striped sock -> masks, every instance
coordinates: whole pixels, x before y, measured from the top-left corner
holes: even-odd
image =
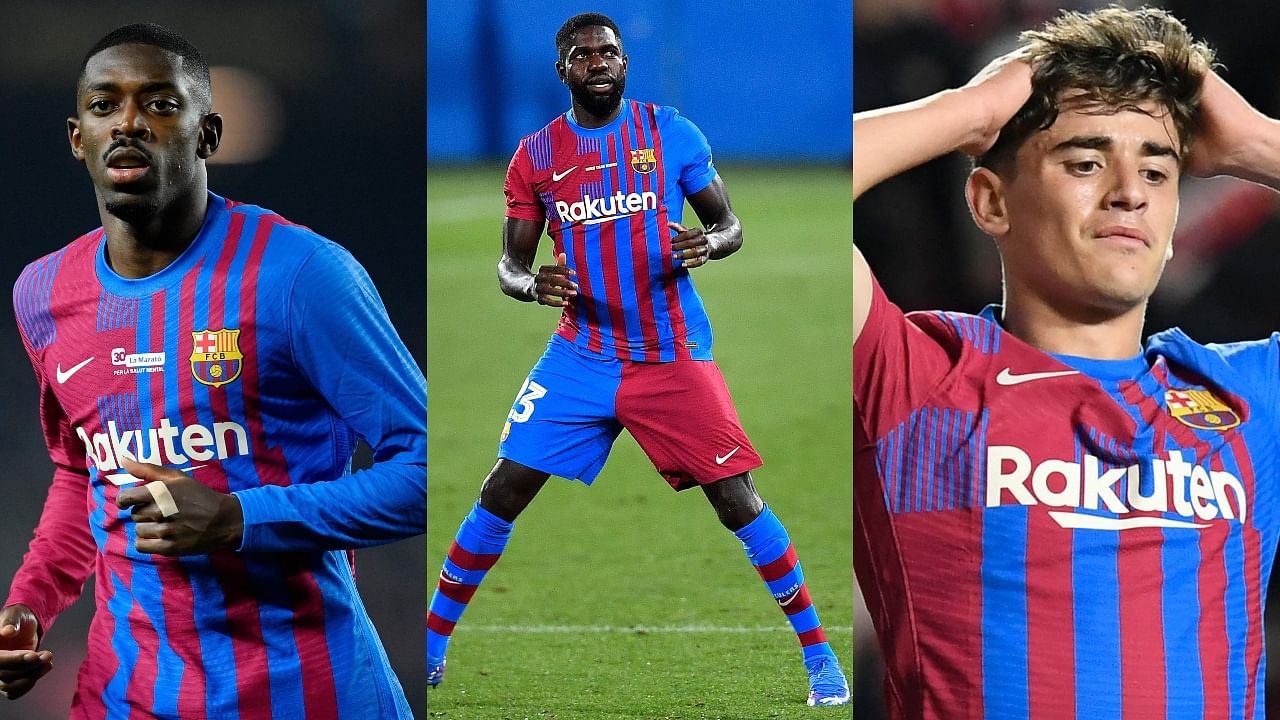
[[[767,504],[759,516],[734,534],[742,541],[747,556],[779,604],[798,637],[806,660],[816,656],[834,654],[827,641],[816,610],[813,606],[803,576],[803,572],[786,530]]]
[[[444,658],[448,642],[455,626],[489,569],[497,562],[509,539],[513,525],[482,508],[477,501],[472,510],[463,521],[445,559],[438,584],[430,602],[427,620],[427,656],[431,662],[438,662]]]

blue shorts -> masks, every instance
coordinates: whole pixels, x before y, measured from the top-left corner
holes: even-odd
[[[740,423],[717,364],[708,360],[680,360],[664,363],[644,363],[605,358],[586,352],[559,336],[553,336],[546,350],[521,387],[502,432],[498,456],[547,473],[591,484],[604,466],[613,443],[623,428],[630,432],[668,484],[679,490],[745,473],[762,464]]]

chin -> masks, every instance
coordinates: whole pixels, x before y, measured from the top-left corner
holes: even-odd
[[[158,202],[150,196],[125,196],[121,198],[107,200],[104,207],[108,213],[130,224],[139,224],[155,216],[159,208]]]

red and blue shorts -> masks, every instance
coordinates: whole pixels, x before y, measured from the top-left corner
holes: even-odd
[[[553,336],[547,349],[520,389],[503,431],[498,456],[547,473],[591,484],[604,466],[613,443],[623,428],[629,431],[666,481],[677,491],[738,475],[763,465],[742,428],[718,365],[708,360],[680,360],[663,363],[632,362],[591,355],[558,336]]]

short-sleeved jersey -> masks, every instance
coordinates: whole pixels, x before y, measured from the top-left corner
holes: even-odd
[[[426,381],[397,336],[367,275],[344,249],[271,212],[210,195],[204,223],[193,243],[169,266],[146,279],[125,279],[111,270],[101,227],[26,267],[14,287],[18,325],[40,385],[42,427],[56,471],[44,512],[7,602],[28,604],[45,629],[78,596],[90,571],[95,577],[96,608],[72,712],[72,718],[408,718],[413,716],[355,588],[350,549],[420,534],[425,530]],[[236,494],[244,514],[243,544],[239,549],[173,558],[139,553],[130,510],[115,506],[120,489],[137,481],[120,467],[127,457],[182,470],[216,491]],[[350,461],[358,437],[374,449],[373,467],[352,473]]]
[[[1264,341],[1222,345],[1199,345],[1177,329],[1153,335],[1138,358],[1105,361],[1046,354],[1002,330],[991,307],[978,316],[939,312],[903,314],[875,285],[869,318],[854,347],[856,569],[886,660],[886,699],[894,717],[956,720],[1254,718],[1263,715],[1263,605],[1277,540],[1276,487],[1280,409],[1280,334]]]
[[[681,222],[685,197],[703,189],[716,178],[709,145],[700,131],[673,108],[624,99],[619,117],[603,128],[581,128],[568,112],[522,140],[509,166],[504,186],[508,217],[546,223],[557,255],[563,252],[579,286],[579,297],[565,308],[556,333],[586,350],[616,359],[661,363],[678,359],[711,359],[712,330],[688,271],[672,259],[670,222]]]

